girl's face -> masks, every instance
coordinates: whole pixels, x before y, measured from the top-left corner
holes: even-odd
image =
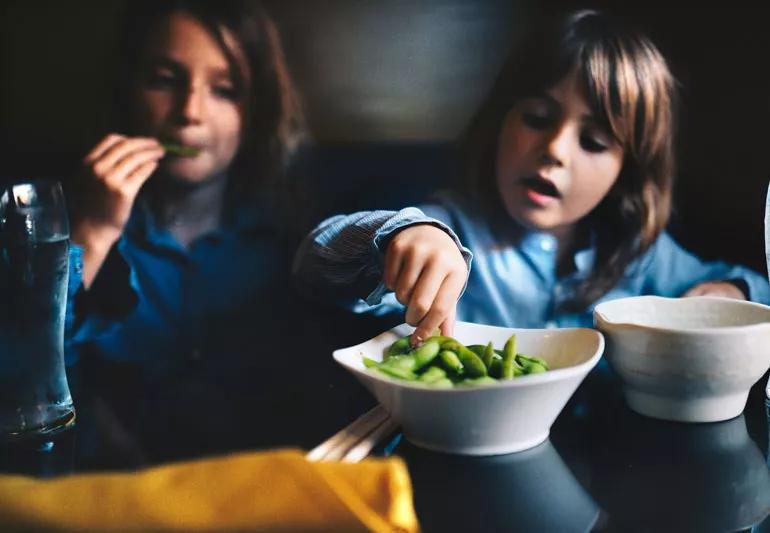
[[[238,150],[241,136],[242,112],[227,58],[212,34],[195,18],[184,13],[173,13],[160,22],[150,37],[144,56],[144,68],[135,92],[138,126],[142,134],[156,137],[162,141],[195,148],[200,150],[194,158],[168,154],[161,162],[160,171],[173,179],[192,184],[204,182],[210,177],[222,175],[232,162]]]
[[[508,214],[518,222],[530,228],[558,233],[572,230],[574,224],[596,207],[615,183],[623,164],[624,152],[619,142],[598,124],[587,103],[577,77],[572,73],[542,95],[520,101],[510,110],[505,118],[499,135],[496,172],[498,190]]]

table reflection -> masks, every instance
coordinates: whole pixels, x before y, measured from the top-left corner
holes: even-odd
[[[397,453],[406,459],[414,485],[416,509],[424,531],[556,531],[565,532],[590,530],[599,516],[598,506],[577,480],[549,440],[535,448],[515,454],[481,457],[450,455],[424,450],[403,441],[397,448]]]
[[[619,426],[602,441],[598,442],[591,462],[595,478],[592,493],[620,531],[733,531],[754,526],[770,514],[770,475],[761,450],[749,435],[744,415],[723,422],[706,424],[687,424],[659,421],[630,413],[621,419]]]

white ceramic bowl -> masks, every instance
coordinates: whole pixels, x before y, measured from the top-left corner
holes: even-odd
[[[604,333],[607,341],[607,359],[622,379],[626,399],[631,409],[641,414],[661,419],[689,422],[713,422],[732,418],[743,412],[750,387],[758,381],[770,366],[770,307],[755,303],[717,297],[669,298],[642,296],[609,301],[597,305],[594,311],[595,326]]]
[[[413,327],[401,325],[357,346],[336,350],[333,355],[336,361],[352,372],[372,393],[402,428],[405,437],[416,445],[433,450],[459,454],[488,455],[510,453],[530,448],[542,442],[548,437],[551,426],[579,384],[600,359],[604,346],[604,339],[598,331],[585,328],[563,329],[514,329],[457,322],[453,337],[465,344],[485,344],[492,341],[496,347],[502,347],[511,334],[517,334],[517,352],[544,358],[551,369],[545,373],[518,377],[513,380],[482,386],[435,389],[374,374],[364,368],[362,356],[381,361],[383,349],[400,337],[412,333]]]

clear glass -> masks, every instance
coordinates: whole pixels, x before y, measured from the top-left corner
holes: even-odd
[[[69,269],[69,233],[67,213],[61,187],[58,182],[37,181],[14,184],[0,187],[0,440],[16,441],[50,436],[74,424],[75,412],[66,376],[63,353],[64,320]]]
[[[770,184],[768,187],[768,192],[766,202],[766,209],[764,222],[765,240],[765,248],[768,273],[770,279]],[[770,377],[766,389],[766,398],[770,399]]]

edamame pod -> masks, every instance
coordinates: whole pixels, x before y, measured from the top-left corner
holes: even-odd
[[[463,372],[463,366],[457,354],[449,350],[442,350],[439,354],[440,363],[446,370],[459,374]]]
[[[490,341],[484,350],[482,359],[488,371],[490,368],[495,354],[494,349],[492,342]]]
[[[387,366],[393,368],[397,368],[409,371],[415,371],[417,368],[417,362],[414,356],[410,355],[397,355],[391,357],[379,365],[380,367]]]
[[[533,362],[526,366],[526,370],[528,374],[533,374],[546,372],[547,368],[538,363],[534,362]]]
[[[424,382],[431,383],[447,377],[446,372],[442,368],[435,366],[430,366],[425,372],[418,377],[418,380]]]
[[[502,364],[501,379],[513,379],[515,375],[515,341],[516,343],[515,335],[512,335],[506,342],[503,349],[503,357]]]
[[[439,353],[440,349],[440,343],[436,340],[430,340],[425,342],[418,348],[413,351],[412,354],[416,362],[415,370],[419,370],[433,361]]]
[[[481,376],[474,378],[469,378],[459,383],[459,385],[466,386],[486,385],[498,383],[496,382],[498,381],[491,377],[487,376]]]
[[[484,353],[486,349],[486,345],[479,344],[476,344],[472,345],[467,345],[466,347],[478,355],[478,356],[483,358]]]
[[[395,355],[399,355],[407,353],[411,348],[409,335],[399,339],[389,346],[384,353],[384,357],[388,358]]]
[[[417,375],[412,371],[393,366],[389,366],[386,364],[381,364],[375,369],[390,376],[405,380],[411,381],[415,381],[417,379]]]
[[[487,370],[482,360],[473,352],[457,341],[453,339],[445,342],[442,346],[442,350],[450,350],[456,353],[462,364],[466,375],[473,377],[487,376]]]

